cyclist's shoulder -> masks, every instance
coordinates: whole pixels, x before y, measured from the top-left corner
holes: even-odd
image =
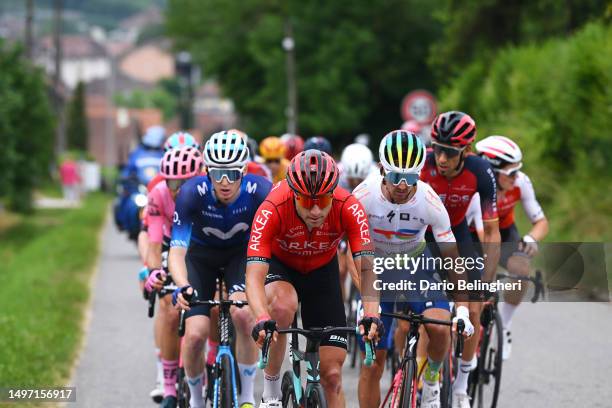
[[[289,203],[292,196],[292,192],[288,185],[286,180],[283,180],[276,183],[272,186],[270,191],[265,200],[265,201],[278,208],[281,207],[285,207]]]
[[[210,193],[212,186],[208,177],[204,175],[200,175],[191,178],[187,181],[183,185],[180,190],[180,194],[184,192],[186,194],[196,196],[194,195],[205,197],[203,196],[213,197]]]
[[[491,166],[489,162],[483,159],[475,154],[468,154],[464,160],[464,169],[473,173],[478,176],[478,175],[485,174],[493,175],[493,171]]]

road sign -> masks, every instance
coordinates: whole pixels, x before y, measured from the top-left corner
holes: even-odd
[[[405,121],[414,120],[423,125],[431,123],[435,116],[437,111],[437,106],[436,101],[433,95],[427,91],[423,90],[419,90],[408,93],[403,99],[401,107],[401,113],[402,117]]]

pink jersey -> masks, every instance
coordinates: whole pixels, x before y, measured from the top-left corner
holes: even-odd
[[[149,241],[153,243],[162,243],[164,236],[169,240],[171,236],[171,230],[175,208],[175,203],[165,181],[161,181],[148,194],[147,216],[148,218],[148,233]]]

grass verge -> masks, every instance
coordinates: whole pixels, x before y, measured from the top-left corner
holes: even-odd
[[[41,210],[0,232],[0,386],[39,387],[61,386],[68,378],[81,336],[81,323],[89,295],[89,281],[99,248],[99,230],[105,217],[108,197],[102,194],[90,194],[81,209],[59,210]]]

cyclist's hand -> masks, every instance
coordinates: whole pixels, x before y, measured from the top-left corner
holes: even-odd
[[[260,317],[255,325],[252,330],[252,337],[256,343],[257,347],[261,349],[263,346],[264,340],[266,336],[266,327],[271,330],[273,329],[274,331],[271,339],[275,342],[278,336],[276,321],[272,320],[270,316],[266,315]]]
[[[158,291],[162,289],[164,282],[166,278],[166,274],[163,269],[154,269],[150,274],[147,279],[145,283],[145,288],[148,292],[152,292],[153,290]]]
[[[364,336],[364,341],[372,341],[375,345],[384,334],[385,329],[383,324],[379,317],[375,316],[365,316],[358,322],[360,334]]]
[[[528,234],[523,237],[519,243],[519,250],[523,252],[527,255],[531,257],[535,256],[538,252],[538,246],[537,242],[533,237]]]
[[[471,337],[474,333],[474,327],[469,318],[469,311],[467,307],[463,306],[459,306],[456,311],[456,315],[453,319],[453,323],[452,330],[455,334],[457,331],[457,322],[461,319],[464,323],[463,336],[467,338]]]
[[[193,288],[189,285],[185,285],[185,286],[178,288],[173,292],[172,297],[172,302],[175,307],[180,310],[180,309],[190,311],[189,300],[193,296],[194,292]]]

